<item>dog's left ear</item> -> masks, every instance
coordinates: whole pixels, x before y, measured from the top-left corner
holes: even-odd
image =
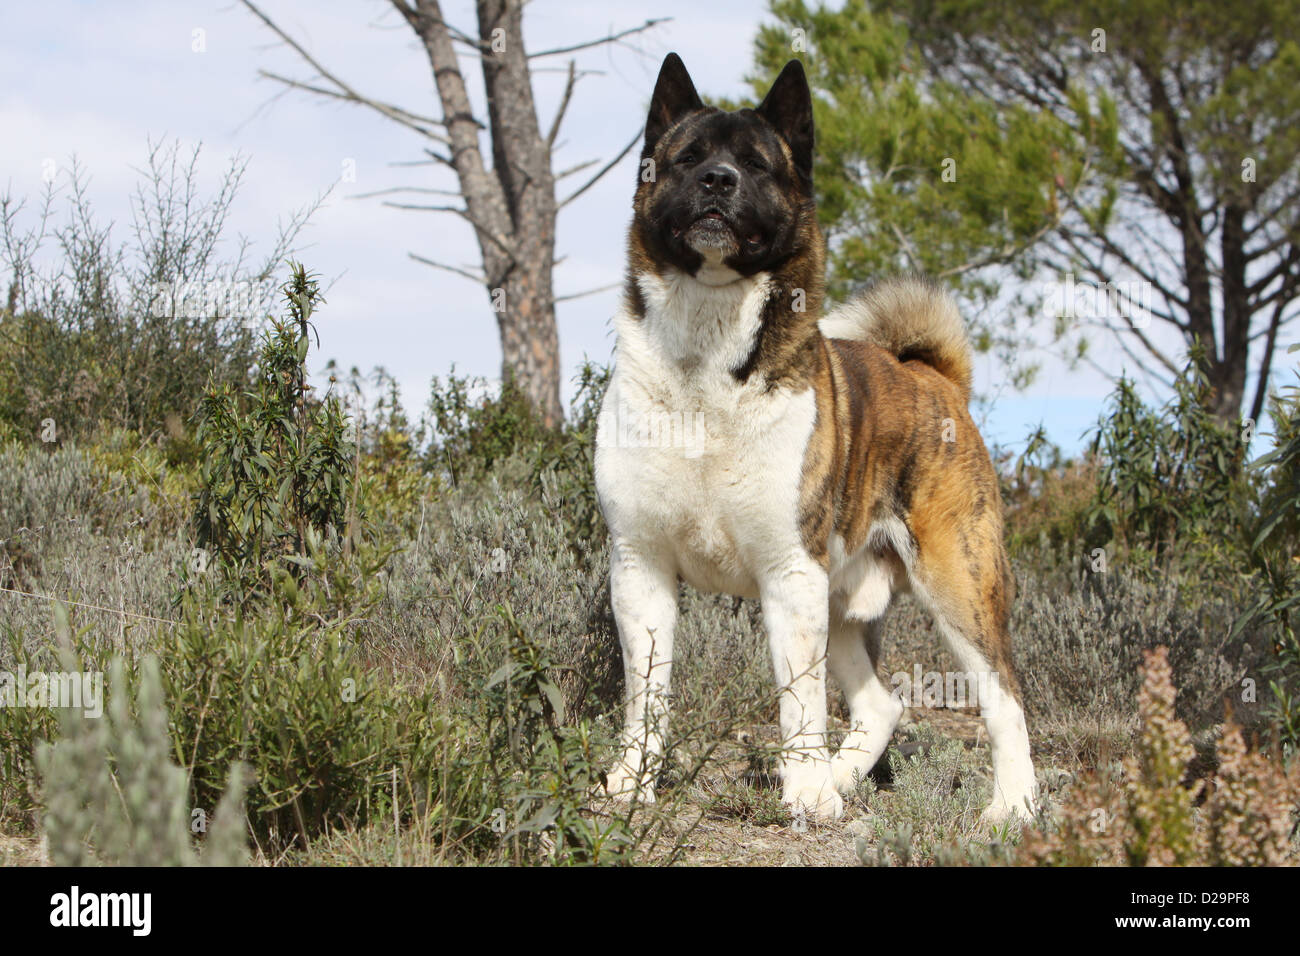
[[[792,59],[784,67],[756,112],[761,115],[785,138],[791,149],[796,166],[809,178],[812,172],[814,127],[811,96],[804,69],[799,59]]]

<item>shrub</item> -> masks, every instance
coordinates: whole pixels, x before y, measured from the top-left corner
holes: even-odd
[[[188,417],[206,378],[241,386],[246,383],[256,353],[250,325],[269,304],[267,281],[315,207],[300,210],[287,221],[265,259],[255,264],[247,263],[248,243],[240,242],[233,258],[221,258],[222,238],[247,163],[233,159],[216,187],[205,196],[199,173],[199,147],[184,157],[178,145],[150,145],[145,175],[132,200],[131,240],[121,244],[94,212],[87,173],[74,162],[63,186],[50,185],[35,212],[35,224],[23,226],[24,201],[7,194],[0,197],[0,268],[9,275],[8,305],[0,310],[0,417],[18,435],[34,438],[45,419],[53,420],[59,437],[86,437],[101,422],[149,436],[164,432],[168,416]],[[67,216],[60,221],[56,215],[60,187],[68,190]],[[48,263],[43,260],[43,248],[52,241],[58,250]]]
[[[588,864],[620,861],[632,842],[627,819],[614,816],[607,822],[589,811],[591,792],[601,783],[603,756],[611,741],[598,739],[587,720],[566,727],[564,698],[555,679],[555,668],[545,651],[526,634],[507,605],[498,612],[507,632],[507,659],[482,686],[474,711],[482,715],[483,743],[496,790],[504,799],[499,816],[503,838],[513,846],[516,857],[549,859],[553,863]]]
[[[1049,554],[1053,560],[1068,560],[1068,551],[1081,549],[1091,505],[1096,493],[1098,474],[1097,461],[1086,457],[1080,461],[1064,460],[1059,448],[1050,442],[1041,427],[1028,437],[1025,450],[1011,463],[1004,458],[1000,461],[1001,489],[1004,511],[1005,532],[1009,551],[1012,556],[1037,550]]]
[[[1012,631],[1028,709],[1040,727],[1075,725],[1106,728],[1125,735],[1135,724],[1135,701],[1141,686],[1140,669],[1144,653],[1160,645],[1169,646],[1180,689],[1179,715],[1200,728],[1221,718],[1224,695],[1239,696],[1242,678],[1254,670],[1259,656],[1229,636],[1237,605],[1221,594],[1198,592],[1196,578],[1173,575],[1154,581],[1123,566],[1095,574],[1076,560],[1073,574],[1063,574],[1064,583],[1052,584],[1036,579],[1020,565],[1017,601],[1012,610]]]
[[[1274,657],[1267,668],[1273,700],[1269,711],[1285,745],[1294,750],[1300,747],[1300,632],[1295,620],[1300,611],[1300,559],[1296,553],[1300,537],[1300,386],[1291,385],[1286,396],[1274,399],[1272,417],[1277,426],[1273,450],[1256,461],[1252,467],[1262,475],[1264,486],[1260,511],[1249,554],[1259,587],[1254,600],[1244,611],[1234,627],[1235,634],[1249,627],[1269,631]]]
[[[430,695],[393,686],[356,661],[355,652],[338,625],[322,626],[310,607],[281,592],[281,604],[272,603],[258,613],[234,621],[187,605],[188,618],[171,638],[171,648],[161,661],[168,697],[174,702],[172,731],[177,752],[185,758],[195,805],[210,806],[223,786],[226,769],[236,759],[249,766],[248,812],[255,835],[270,847],[282,847],[295,838],[303,848],[331,827],[392,813],[388,775],[395,769],[422,807],[437,796],[430,789],[438,778],[436,758],[449,732]]]
[[[1276,763],[1246,750],[1240,730],[1230,723],[1219,738],[1219,767],[1213,779],[1185,783],[1194,749],[1186,727],[1175,715],[1176,694],[1166,648],[1147,653],[1138,705],[1143,726],[1136,753],[1124,760],[1120,774],[1093,774],[1068,792],[1056,819],[1026,833],[1021,850],[1024,860],[1042,865],[1275,865],[1296,862],[1295,847],[1290,844],[1300,792],[1300,769],[1293,765],[1288,774]],[[1205,808],[1198,810],[1197,801],[1207,787],[1210,793]]]
[[[1121,379],[1111,399],[1111,410],[1096,427],[1089,452],[1101,463],[1097,492],[1088,516],[1091,535],[1088,547],[1115,541],[1122,549],[1147,551],[1158,561],[1176,546],[1190,546],[1208,558],[1228,548],[1228,564],[1244,555],[1251,488],[1242,475],[1245,451],[1241,428],[1233,430],[1217,422],[1208,410],[1209,385],[1204,376],[1198,355],[1194,353],[1182,375],[1176,380],[1174,397],[1159,411],[1146,408],[1131,381]]]
[[[358,498],[371,523],[387,535],[411,538],[418,534],[425,520],[428,507],[442,491],[442,482],[429,469],[421,450],[425,443],[426,423],[412,426],[402,405],[396,381],[382,368],[375,368],[372,377],[374,384],[382,390],[367,406],[360,376],[354,368],[348,382],[354,398],[352,405],[359,459],[357,479],[360,485]],[[338,379],[331,370],[331,382]],[[326,369],[334,369],[331,361]]]
[[[367,545],[357,504],[357,452],[341,402],[332,394],[317,402],[310,398],[305,365],[312,313],[321,300],[316,280],[297,263],[282,290],[289,314],[266,334],[260,354],[256,389],[238,397],[229,385],[209,384],[197,414],[196,439],[202,448],[201,485],[193,517],[200,549],[211,550],[220,571],[226,599],[245,606],[267,599],[275,579],[288,576],[297,586],[320,586],[328,595],[336,614],[363,614],[371,581],[386,557]],[[343,563],[331,561],[332,554],[342,555]]]
[[[987,800],[964,783],[972,760],[960,741],[940,737],[925,725],[917,729],[920,746],[915,754],[906,757],[891,749],[886,756],[890,766],[894,792],[887,817],[872,815],[864,832],[854,840],[858,858],[863,864],[878,866],[907,865],[937,858],[941,865],[999,862],[1006,854],[1000,841],[958,847],[952,839],[952,832],[969,831]],[[862,786],[871,788],[869,779]]]
[[[135,700],[128,689],[124,660],[115,657],[110,665],[108,705],[103,719],[90,719],[70,708],[60,711],[62,738],[55,743],[38,745],[35,752],[44,794],[44,822],[51,862],[62,866],[109,865],[237,865],[247,860],[242,801],[242,777],[237,764],[227,765],[224,790],[213,803],[192,806],[187,799],[186,773],[171,762],[172,744],[156,658],[148,656],[139,661]],[[193,848],[191,832],[207,832],[204,806],[216,807],[212,829],[205,839],[201,856]],[[66,672],[82,671],[81,665],[69,651],[63,658]],[[59,608],[61,634],[70,647],[66,612]]]
[[[54,712],[51,708],[23,706],[15,697],[14,706],[0,706],[0,820],[27,829],[36,823],[42,803],[34,750],[36,741],[53,739],[58,730]],[[6,626],[5,635],[9,645],[9,653],[5,668],[12,673],[33,673],[44,670],[44,659],[55,660],[56,656],[49,653],[39,655],[29,652],[17,631]],[[0,693],[17,693],[6,686],[2,686]]]
[[[560,505],[557,513],[573,542],[603,542],[608,535],[595,489],[594,456],[598,415],[611,373],[610,368],[585,361],[578,375],[578,387],[569,421],[563,430],[558,444],[547,443],[539,447],[532,460],[532,480],[544,496]]]
[[[159,492],[147,477],[125,475],[97,461],[94,449],[75,446],[26,446],[13,442],[0,444],[0,587],[159,617],[168,617],[178,558],[189,549],[180,497]],[[16,665],[15,648],[37,653],[53,636],[48,606],[41,599],[0,592],[0,668]],[[139,619],[99,611],[90,617],[98,638],[122,641]],[[7,635],[23,638],[15,643]]]
[[[495,395],[488,391],[486,379],[456,376],[454,368],[445,381],[435,376],[431,388],[429,408],[433,419],[434,441],[429,453],[431,464],[436,470],[445,472],[451,484],[480,479],[518,451],[554,448],[559,435],[546,427],[536,415],[525,395],[510,378],[506,378]]]

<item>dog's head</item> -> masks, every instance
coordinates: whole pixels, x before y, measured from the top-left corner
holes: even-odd
[[[789,61],[758,108],[729,112],[703,105],[680,57],[670,53],[661,67],[648,114],[639,183],[634,204],[633,243],[656,266],[668,265],[697,276],[703,266],[723,266],[741,276],[777,269],[818,241],[812,186],[813,126],[811,96],[800,61]]]

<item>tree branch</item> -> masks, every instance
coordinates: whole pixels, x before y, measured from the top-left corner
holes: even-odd
[[[628,36],[646,31],[664,22],[669,22],[672,18],[648,19],[644,24],[637,27],[631,28],[594,40],[559,48],[528,54],[528,59],[533,59],[573,52],[605,44],[616,42]]]
[[[368,107],[403,126],[445,145],[450,145],[450,140],[445,136],[428,127],[435,125],[442,125],[440,121],[414,114],[399,107],[364,97],[330,77],[325,77],[340,86],[342,93],[299,81],[265,70],[258,70],[260,76],[279,82],[288,87],[339,100],[354,103]]]
[[[622,287],[622,281],[610,284],[582,292],[556,296],[554,300],[557,303],[566,301],[570,301],[618,288]]]
[[[439,15],[434,16],[424,13],[429,22],[444,29],[452,39],[463,44],[471,46],[481,53],[486,49],[481,41],[459,29]],[[416,32],[420,34],[419,21],[420,13],[401,0],[390,0],[391,4]]]
[[[561,101],[546,138],[547,148],[553,148],[558,133],[572,96],[576,82],[576,70],[575,61],[570,59],[566,83]]]
[[[562,209],[575,200],[602,178],[629,153],[636,144],[641,140],[644,130],[638,131],[635,135],[616,157],[610,161],[590,179],[574,192],[559,203],[558,209]]]
[[[467,270],[435,261],[411,252],[407,255],[412,259],[426,265],[453,273],[469,279],[480,285],[486,282],[485,276],[481,274],[475,274]]]

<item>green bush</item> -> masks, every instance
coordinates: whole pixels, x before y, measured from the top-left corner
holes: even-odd
[[[443,491],[443,483],[431,470],[422,450],[426,442],[427,422],[411,423],[402,404],[396,381],[381,367],[372,372],[372,382],[381,391],[367,404],[361,376],[354,367],[347,382],[355,400],[352,407],[359,454],[359,502],[377,533],[406,540],[418,534],[429,508]],[[339,381],[332,361],[326,365],[333,381]]]
[[[1064,458],[1059,447],[1050,442],[1041,426],[1028,436],[1024,451],[1013,460],[1008,453],[995,454],[999,469],[1007,545],[1010,555],[1050,551],[1054,559],[1068,561],[1082,545],[1098,482],[1096,460],[1088,457],[1072,460]]]
[[[1218,423],[1208,411],[1209,385],[1194,354],[1176,383],[1174,397],[1160,410],[1149,409],[1140,399],[1132,382],[1122,378],[1112,396],[1110,411],[1096,427],[1089,452],[1101,465],[1096,495],[1088,514],[1089,534],[1085,546],[1100,546],[1113,542],[1129,553],[1131,563],[1144,556],[1157,564],[1177,547],[1220,565],[1239,563],[1246,550],[1252,490],[1243,472],[1246,448],[1241,427],[1232,430]]]
[[[30,829],[38,820],[43,803],[35,757],[35,742],[56,738],[58,727],[55,712],[47,707],[3,706],[0,710],[0,821],[24,829]],[[48,645],[42,653],[28,651],[18,631],[6,626],[5,633],[9,651],[4,668],[12,673],[29,673],[58,669],[52,666],[59,658]]]
[[[196,439],[203,450],[200,489],[193,514],[199,548],[212,552],[226,598],[245,607],[267,599],[276,579],[287,576],[297,586],[318,586],[325,591],[336,616],[364,613],[373,576],[386,557],[368,544],[363,533],[364,516],[358,510],[357,451],[341,401],[331,393],[318,402],[310,397],[305,364],[313,311],[321,300],[317,282],[301,265],[293,265],[292,276],[282,289],[288,312],[264,337],[255,389],[240,396],[227,384],[210,383],[197,414]]]
[[[25,223],[25,200],[0,194],[0,268],[9,278],[7,306],[0,307],[0,423],[13,434],[34,439],[47,419],[53,422],[60,440],[87,437],[102,424],[151,436],[166,433],[168,418],[188,418],[207,378],[241,387],[247,383],[257,348],[252,326],[269,304],[269,278],[315,207],[291,215],[264,259],[254,264],[247,261],[248,243],[239,242],[234,257],[223,255],[228,222],[247,162],[234,158],[215,187],[205,192],[199,174],[199,147],[184,155],[178,144],[150,144],[145,172],[131,200],[130,239],[123,243],[95,212],[86,171],[73,160],[69,176],[49,186]],[[52,244],[56,251],[47,258],[43,248]],[[56,214],[66,197],[66,215]]]
[[[431,464],[435,469],[445,472],[451,484],[478,479],[491,472],[495,466],[519,451],[554,448],[559,436],[547,428],[536,415],[524,394],[510,378],[505,379],[495,395],[488,391],[485,378],[456,376],[454,368],[445,381],[435,376],[431,388],[429,407],[434,431],[434,442],[429,452]]]
[[[1300,627],[1296,626],[1300,611],[1300,557],[1296,556],[1300,539],[1300,386],[1292,385],[1273,402],[1272,417],[1277,426],[1273,450],[1256,461],[1253,468],[1263,476],[1264,488],[1259,517],[1251,544],[1250,558],[1259,586],[1255,599],[1243,612],[1234,629],[1235,634],[1249,628],[1269,630],[1274,658],[1267,667],[1272,697],[1271,712],[1283,743],[1292,750],[1300,749]]]
[[[557,514],[570,538],[576,543],[597,543],[606,540],[607,531],[596,494],[594,470],[594,454],[598,415],[611,373],[610,368],[585,361],[576,380],[578,387],[569,421],[563,429],[558,443],[548,442],[539,446],[532,456],[532,481],[547,499],[558,504]]]
[[[211,805],[223,787],[226,769],[236,759],[248,765],[252,782],[247,796],[250,821],[259,840],[277,848],[295,837],[304,848],[329,828],[393,812],[388,775],[396,768],[405,786],[424,807],[436,796],[430,791],[438,775],[436,757],[450,731],[429,694],[396,687],[359,663],[354,650],[339,626],[324,627],[291,596],[279,594],[287,607],[272,605],[239,620],[194,612],[170,638],[171,646],[161,663],[169,700],[174,701],[172,730],[176,749],[188,771],[195,805]]]
[[[506,632],[507,658],[474,695],[474,715],[481,715],[485,752],[496,790],[505,798],[500,815],[504,839],[510,843],[517,859],[543,858],[561,864],[593,864],[619,861],[633,841],[626,819],[614,815],[607,823],[590,812],[590,794],[602,781],[603,755],[610,749],[610,739],[600,740],[587,720],[570,727],[565,724],[565,700],[556,681],[557,671],[546,652],[526,634],[507,605],[498,612]]]

